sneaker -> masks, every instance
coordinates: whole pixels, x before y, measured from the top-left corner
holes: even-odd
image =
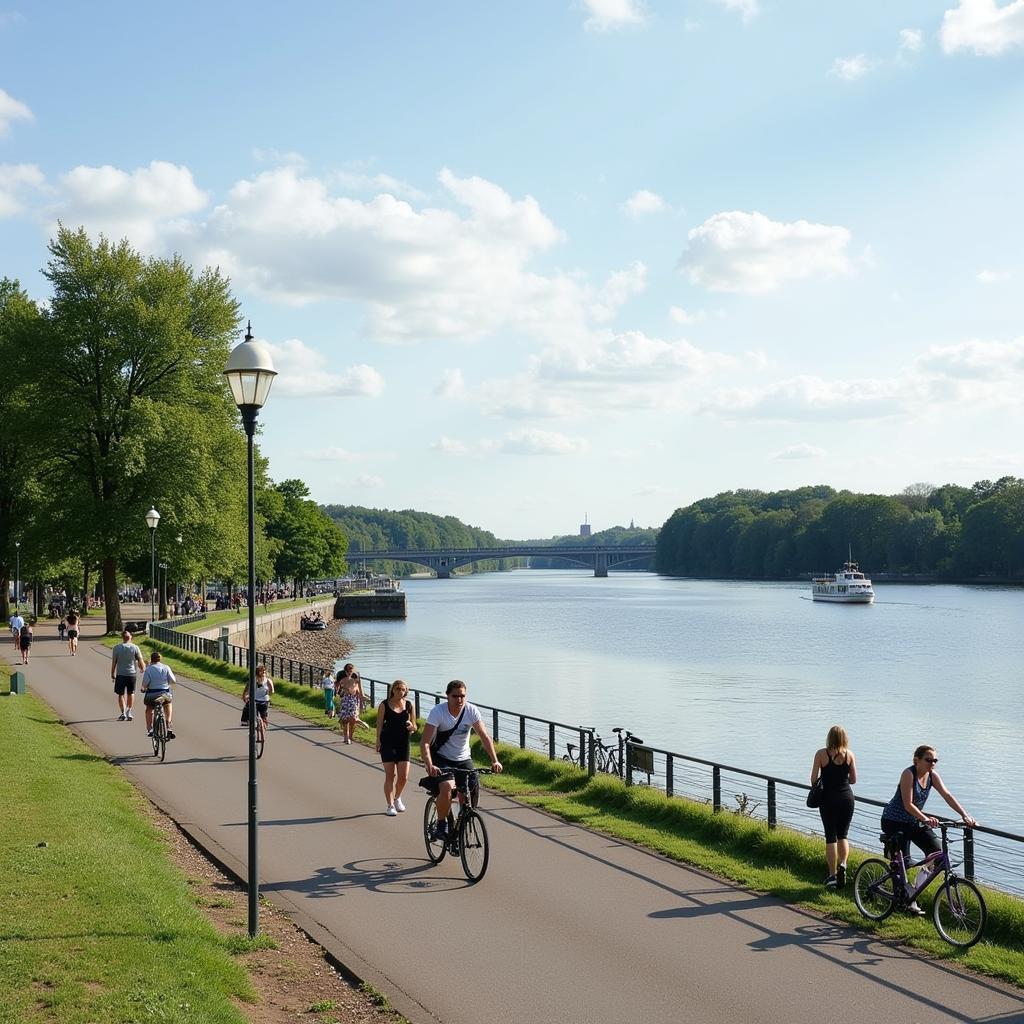
[[[915,900],[907,904],[906,909],[909,914],[916,916],[926,916],[926,912],[921,908]]]
[[[847,868],[846,864],[840,864],[837,866],[836,881],[836,887],[841,888],[845,887]]]
[[[824,883],[827,888],[837,888],[837,879],[836,875],[828,875]]]
[[[133,716],[131,712],[128,712],[126,716],[126,720],[130,722],[133,721]]]
[[[404,804],[400,798],[396,798],[394,804],[395,810],[398,812],[403,812],[407,809]]]
[[[126,721],[126,715],[123,711],[119,716],[117,720],[117,721],[121,722]]]
[[[444,841],[447,835],[447,821],[442,822],[435,822],[431,835],[433,841]]]
[[[167,736],[167,740],[172,740],[176,738],[176,736],[174,732],[170,731],[168,731]]]
[[[388,805],[385,813],[388,816],[397,816],[397,811],[394,805]]]
[[[153,731],[154,730],[150,729],[147,732],[147,737],[152,737],[153,735]]]

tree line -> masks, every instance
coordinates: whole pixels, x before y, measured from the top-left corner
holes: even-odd
[[[61,584],[69,592],[88,594],[101,580],[108,631],[121,629],[118,589],[126,580],[149,581],[151,540],[144,516],[152,505],[162,514],[155,541],[169,581],[244,580],[247,576],[247,443],[222,370],[241,326],[239,307],[219,270],[194,271],[179,258],[145,258],[125,243],[91,242],[85,231],[61,227],[49,246],[49,262],[42,272],[53,292],[45,301],[34,302],[16,280],[0,279],[0,361],[5,375],[0,400],[0,616],[9,616],[8,590],[20,555],[20,577],[36,586]],[[301,480],[273,484],[264,458],[257,457],[257,575],[261,580],[322,578],[345,571],[346,538],[310,499]]]
[[[995,481],[981,480],[972,486],[913,484],[897,495],[858,494],[821,485],[772,492],[741,490],[724,492],[676,510],[661,529],[657,541],[656,569],[665,574],[702,577],[763,579],[803,577],[840,568],[850,550],[868,574],[917,574],[939,579],[968,580],[989,577],[1011,580],[1024,579],[1024,479],[1008,476]]]

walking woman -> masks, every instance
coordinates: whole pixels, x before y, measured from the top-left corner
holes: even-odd
[[[79,618],[77,613],[72,609],[68,611],[66,618],[67,626],[67,633],[69,648],[69,652],[73,657],[77,653],[79,633]]]
[[[24,622],[20,629],[18,641],[22,660],[22,664],[28,664],[33,636],[33,630],[30,622]]]
[[[380,754],[385,771],[384,793],[386,800],[386,814],[391,817],[406,810],[400,796],[407,782],[410,768],[410,736],[415,730],[415,710],[408,698],[408,685],[399,678],[392,685],[387,699],[378,707],[376,750]]]
[[[856,758],[849,748],[848,734],[842,726],[834,725],[828,731],[825,747],[816,752],[812,766],[810,778],[812,787],[820,777],[822,784],[822,796],[819,811],[825,835],[827,868],[826,887],[841,888],[845,885],[849,850],[848,833],[854,811],[854,796],[851,786],[857,782]]]
[[[934,748],[928,745],[921,745],[914,752],[912,765],[902,770],[895,794],[882,811],[881,829],[888,838],[899,832],[902,836],[902,850],[905,862],[909,865],[909,848],[911,841],[926,855],[939,851],[941,846],[932,828],[939,823],[936,817],[925,814],[923,808],[933,788],[939,793],[947,804],[958,814],[966,825],[972,826],[977,823],[963,808],[942,781],[935,766],[939,759]],[[907,906],[909,912],[920,915],[925,913],[914,901]]]

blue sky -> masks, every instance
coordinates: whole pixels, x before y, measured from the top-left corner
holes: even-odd
[[[1024,219],[1024,0],[948,0],[836,4],[805,0],[521,0],[515,3],[234,3],[181,2],[163,9],[113,2],[6,5],[0,0],[0,271],[45,300],[46,245],[58,221],[130,241],[143,252],[221,266],[257,336],[271,345],[280,374],[260,422],[274,478],[303,477],[317,500],[446,513],[512,538],[574,532],[578,523],[660,525],[675,508],[723,489],[823,484],[891,494],[919,480],[938,484],[1024,474],[1024,258],[1019,240]]]

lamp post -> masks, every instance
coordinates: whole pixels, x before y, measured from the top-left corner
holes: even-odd
[[[167,604],[166,599],[168,562],[161,561],[158,566],[163,572],[163,580],[159,590],[159,602],[160,615],[162,620],[167,618]]]
[[[20,551],[21,541],[15,541],[16,553],[16,572],[15,589],[16,611],[20,611]]]
[[[248,900],[248,933],[250,938],[256,938],[259,929],[258,908],[259,887],[258,881],[256,736],[255,679],[256,657],[255,622],[255,548],[254,433],[258,412],[266,402],[273,379],[276,375],[268,346],[253,339],[250,320],[244,342],[231,351],[224,373],[229,382],[234,400],[239,409],[247,438],[248,458],[248,643],[249,694],[248,791],[248,851],[249,873]]]
[[[153,506],[146,514],[145,519],[151,535],[151,622],[155,622],[156,613],[155,608],[155,588],[156,584],[155,579],[156,574],[155,569],[156,565],[155,560],[155,532],[161,517],[159,512]]]

